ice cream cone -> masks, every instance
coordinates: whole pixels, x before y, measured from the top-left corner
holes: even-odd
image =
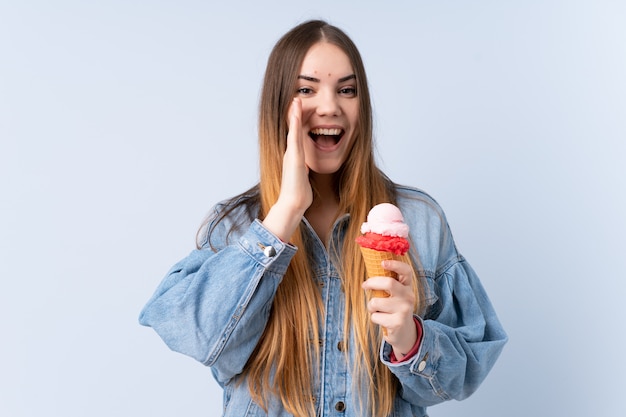
[[[379,251],[364,247],[360,247],[366,267],[368,277],[382,276],[391,277],[397,280],[397,274],[392,271],[384,269],[380,263],[384,260],[400,260],[404,257],[389,252]],[[389,294],[383,290],[370,290],[370,297],[389,297]]]
[[[390,277],[397,280],[397,274],[393,271],[387,270],[382,267],[382,260],[396,260],[408,262],[407,252],[409,248],[408,234],[410,228],[405,224],[401,211],[391,203],[381,203],[372,208],[368,213],[367,220],[361,227],[361,235],[355,239],[360,248],[365,264],[368,278],[379,276]],[[369,290],[368,299],[377,298],[387,298],[391,296],[386,290]],[[382,327],[383,334],[387,336],[387,329]]]

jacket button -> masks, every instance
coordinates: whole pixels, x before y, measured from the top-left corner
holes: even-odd
[[[342,401],[340,401],[335,404],[335,409],[340,412],[346,411],[345,410],[345,403]]]
[[[339,341],[337,345],[337,349],[342,352],[345,350],[345,345],[343,341]]]
[[[421,372],[426,368],[427,364],[427,362],[426,362],[429,356],[429,352],[426,352],[421,362],[419,363],[417,368],[419,372]]]
[[[258,245],[261,249],[266,257],[273,257],[276,255],[276,251],[273,246],[269,245],[270,246],[266,246],[259,242]]]

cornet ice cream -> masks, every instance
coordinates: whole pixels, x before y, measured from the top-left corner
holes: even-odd
[[[401,212],[395,205],[388,203],[383,203],[375,206],[370,210],[366,222],[362,224],[361,229],[362,235],[355,240],[360,246],[367,270],[368,277],[381,276],[397,278],[396,272],[383,269],[380,263],[384,260],[401,260],[406,261],[405,255],[410,246],[408,241],[409,227],[405,223]],[[371,297],[389,297],[385,291],[372,291]]]

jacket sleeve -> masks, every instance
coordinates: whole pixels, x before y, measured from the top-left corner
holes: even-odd
[[[423,329],[422,341],[418,353],[408,361],[394,364],[390,360],[391,346],[384,342],[381,348],[381,359],[400,380],[402,389],[401,395],[407,401],[418,406],[427,407],[451,399],[461,400],[472,394],[479,386],[493,366],[507,340],[507,336],[499,322],[489,299],[476,274],[462,256],[458,255],[442,268],[442,271],[433,279],[427,279],[439,298],[432,307],[436,316],[431,319],[422,319]]]
[[[207,249],[196,250],[173,267],[161,283],[140,314],[139,321],[143,325],[152,327],[172,350],[188,355],[210,367],[218,382],[223,385],[240,373],[264,331],[276,290],[296,250],[294,246],[282,242],[266,229],[255,219],[234,244],[225,245],[225,233],[217,233],[217,252]]]

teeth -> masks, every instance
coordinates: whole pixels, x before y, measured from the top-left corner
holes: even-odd
[[[317,129],[313,129],[311,132],[312,134],[317,135],[335,136],[340,135],[342,130],[337,128],[319,128]]]

